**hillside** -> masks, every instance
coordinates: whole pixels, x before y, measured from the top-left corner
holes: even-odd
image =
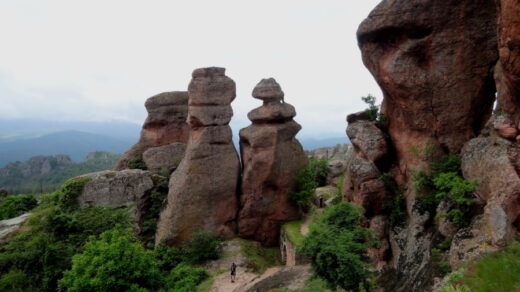
[[[68,179],[83,174],[102,170],[113,169],[120,155],[106,152],[91,152],[86,157],[84,161],[77,163],[71,161],[70,157],[66,155],[46,156],[38,156],[32,157],[25,162],[20,162],[10,163],[0,170],[0,189],[5,189],[11,194],[30,193],[51,192],[55,190]]]
[[[8,142],[0,143],[0,167],[5,166],[8,162],[25,161],[34,156],[41,155],[47,156],[50,155],[64,154],[70,156],[71,160],[78,162],[85,158],[87,154],[93,151],[104,151],[114,153],[122,153],[128,149],[135,139],[121,139],[103,135],[77,131],[64,131],[46,135],[36,138],[22,139]]]

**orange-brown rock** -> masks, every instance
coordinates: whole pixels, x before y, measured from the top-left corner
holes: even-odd
[[[466,141],[477,135],[491,114],[495,93],[492,71],[497,59],[496,12],[494,0],[450,0],[446,1],[386,0],[380,3],[360,25],[357,33],[364,63],[383,90],[384,96],[382,111],[388,118],[388,132],[396,150],[400,166],[405,172],[421,163],[411,150],[412,145],[422,150],[427,143],[450,153],[457,153]]]
[[[127,169],[129,161],[134,158],[143,158],[143,153],[150,148],[168,145],[175,142],[186,143],[189,136],[189,128],[186,120],[188,113],[188,93],[183,91],[176,91],[162,93],[149,98],[145,103],[148,116],[143,125],[139,141],[121,157],[116,167],[117,170]]]
[[[193,233],[197,231],[210,231],[221,237],[228,238],[235,234],[238,205],[237,189],[239,184],[240,170],[240,164],[237,152],[232,142],[232,134],[231,129],[228,125],[232,114],[231,103],[235,97],[235,82],[225,75],[225,69],[212,67],[194,70],[188,90],[189,99],[188,120],[190,127],[190,137],[187,147],[185,157],[170,178],[168,199],[166,206],[161,213],[156,234],[156,244],[178,245],[191,239]]]
[[[253,91],[253,97],[263,100],[263,105],[251,111],[248,116],[254,124],[240,131],[240,144],[243,167],[241,206],[238,223],[240,236],[260,241],[264,246],[272,246],[277,244],[280,236],[280,227],[282,223],[300,218],[298,208],[288,199],[294,185],[293,180],[295,175],[306,162],[307,158],[302,147],[295,137],[302,127],[292,119],[296,114],[293,106],[281,102],[284,94],[279,85],[273,78],[262,80]]]
[[[497,65],[495,77],[497,82],[498,98],[498,110],[512,118],[515,125],[520,121],[520,2],[517,0],[496,0],[498,15],[498,45],[500,61]]]

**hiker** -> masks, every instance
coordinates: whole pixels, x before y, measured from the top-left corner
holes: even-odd
[[[323,208],[324,204],[324,197],[325,196],[321,195],[319,197],[319,208]]]
[[[230,272],[231,278],[231,282],[233,283],[235,282],[236,272],[237,265],[233,262],[231,266],[231,270]]]

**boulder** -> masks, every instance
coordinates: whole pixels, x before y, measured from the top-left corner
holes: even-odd
[[[336,146],[330,147],[321,147],[308,152],[308,157],[315,159],[329,159],[347,161],[353,153],[353,148],[351,144],[337,144]]]
[[[481,137],[473,139],[466,144],[463,149],[461,155],[463,175],[466,179],[478,182],[476,193],[479,199],[485,203],[484,212],[482,220],[484,227],[482,230],[486,232],[486,236],[493,245],[503,246],[509,242],[520,228],[520,182],[519,171],[520,157],[520,148],[517,144],[498,137],[491,136],[487,137]]]
[[[25,222],[29,219],[32,214],[30,213],[26,213],[17,217],[5,220],[0,220],[0,246],[1,246],[9,242],[13,237],[20,229]]]
[[[183,158],[186,150],[186,144],[184,143],[175,142],[168,145],[161,146],[157,147],[153,147],[146,150],[143,154],[143,159],[147,166],[149,171],[156,173],[158,173],[162,170],[166,169],[170,172],[174,171],[178,166]]]
[[[240,131],[240,144],[243,167],[241,206],[239,217],[239,235],[246,238],[251,238],[260,242],[265,246],[273,246],[277,244],[280,236],[280,226],[285,222],[300,218],[299,209],[289,198],[289,194],[293,191],[295,175],[307,161],[306,155],[301,145],[295,137],[302,127],[291,119],[295,116],[294,107],[286,103],[281,103],[283,93],[279,85],[274,78],[261,80],[253,91],[253,96],[264,101],[262,106],[253,110],[248,115],[254,123]],[[262,119],[253,118],[262,116]]]
[[[343,181],[339,182],[340,179],[345,177],[344,176],[345,172],[347,168],[347,161],[345,160],[330,160],[327,164],[329,168],[329,172],[327,176],[327,184],[330,185],[337,185],[337,183],[343,184]]]
[[[375,215],[381,214],[384,202],[386,202],[388,195],[384,182],[380,178],[382,174],[373,163],[358,155],[354,155],[348,165],[343,186],[343,200],[351,202],[356,205],[364,208],[366,217],[370,218]]]
[[[185,156],[175,172],[170,177],[168,198],[166,206],[161,212],[156,235],[156,244],[179,245],[190,240],[195,231],[210,231],[223,238],[232,237],[236,231],[236,218],[238,210],[238,200],[237,196],[240,173],[240,164],[237,152],[232,142],[232,132],[228,124],[231,118],[232,109],[230,104],[235,98],[235,82],[225,75],[225,69],[213,67],[194,70],[188,91],[189,98],[188,121],[190,128],[190,137],[188,141]]]
[[[360,155],[372,162],[376,163],[388,153],[389,149],[384,134],[373,122],[367,121],[355,121],[357,122],[349,123],[347,130],[347,134],[352,143]]]
[[[116,169],[121,170],[129,168],[128,163],[134,158],[143,159],[144,152],[150,148],[168,145],[175,142],[186,143],[189,135],[189,128],[186,122],[188,111],[188,96],[187,92],[181,91],[174,91],[172,92],[165,92],[151,97],[145,102],[145,106],[148,113],[148,116],[143,125],[139,141],[121,157],[117,164]]]
[[[147,210],[149,203],[150,194],[155,186],[154,178],[151,172],[136,169],[118,171],[104,171],[87,174],[79,177],[89,177],[90,179],[84,186],[83,190],[77,198],[80,208],[94,207],[98,206],[112,208],[132,207],[131,218],[133,222],[135,232],[140,234],[142,220],[143,216]]]

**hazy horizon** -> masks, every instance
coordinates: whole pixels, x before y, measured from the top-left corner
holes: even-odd
[[[275,77],[286,93],[286,101],[295,106],[298,114],[295,119],[304,127],[299,136],[320,138],[345,135],[345,115],[366,108],[359,97],[371,93],[381,99],[380,89],[362,63],[355,34],[358,25],[379,1],[375,0],[352,3],[341,1],[328,1],[327,5],[316,1],[295,1],[251,3],[242,1],[192,1],[185,3],[174,1],[100,1],[78,2],[55,0],[43,1],[5,1],[0,3],[0,31],[3,37],[0,58],[0,114],[3,119],[25,119],[30,118],[54,121],[125,121],[140,125],[146,117],[144,102],[148,97],[164,91],[186,90],[193,69],[210,66],[225,67],[227,75],[237,83],[237,97],[233,103],[234,115],[231,125],[235,130],[248,125],[247,113],[261,103],[251,97],[252,88],[263,78]]]

